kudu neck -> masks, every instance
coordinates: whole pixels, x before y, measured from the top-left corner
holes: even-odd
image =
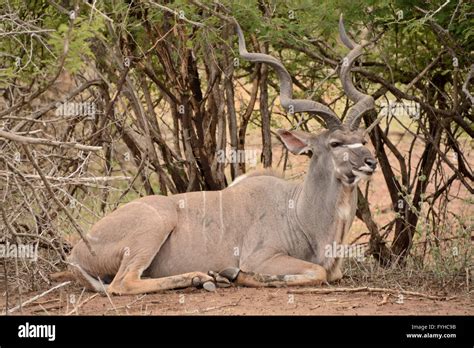
[[[334,224],[337,217],[337,206],[343,197],[349,197],[354,193],[355,187],[349,187],[343,184],[336,176],[334,165],[330,157],[327,156],[319,158],[312,158],[308,172],[302,185],[297,204],[297,214],[300,221],[304,221],[305,229],[313,229],[317,226],[321,229],[330,229],[331,225]]]

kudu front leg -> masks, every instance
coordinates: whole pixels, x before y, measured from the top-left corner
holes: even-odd
[[[305,261],[297,259],[287,255],[278,255],[264,262],[257,266],[248,268],[237,273],[235,270],[228,269],[221,272],[221,275],[236,274],[233,280],[236,285],[251,287],[273,287],[296,286],[318,286],[327,282],[327,276],[326,271],[322,266]]]

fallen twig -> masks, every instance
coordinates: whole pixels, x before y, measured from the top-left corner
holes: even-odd
[[[41,302],[32,302],[27,305],[29,306],[46,305],[51,303],[60,301],[60,299],[53,299],[49,300]]]
[[[143,295],[136,298],[136,299],[129,303],[125,305],[114,308],[113,309],[117,311],[117,310],[121,309],[125,309],[126,310],[131,309],[132,304],[133,305],[144,298],[145,296],[146,298],[146,294]],[[108,308],[107,311],[107,312],[112,310],[112,308]]]
[[[53,304],[49,306],[44,306],[40,304],[38,306],[41,308],[37,309],[32,309],[31,313],[38,313],[43,312],[47,315],[51,315],[52,314],[48,311],[55,310],[60,310],[58,309],[62,308],[62,304]]]
[[[434,300],[450,300],[457,297],[456,296],[446,297],[448,296],[441,297],[412,291],[400,290],[385,288],[357,287],[359,288],[318,288],[296,289],[291,289],[287,291],[288,293],[299,294],[327,294],[339,292],[346,292],[350,293],[361,292],[378,292],[394,294],[401,294],[414,296],[426,298]]]
[[[78,309],[99,295],[99,293],[96,293],[91,296],[78,304],[75,308],[67,313],[66,312],[66,316],[72,315],[75,311],[78,315],[77,309]]]
[[[59,288],[70,284],[71,282],[72,281],[68,281],[57,285],[46,291],[36,296],[35,296],[28,300],[22,303],[22,304],[8,310],[8,313],[11,313],[25,306],[30,303],[35,301],[40,298],[55,290]],[[3,312],[2,315],[6,314],[6,312]]]
[[[100,278],[98,278],[98,282],[99,281],[102,288],[109,301],[112,306],[113,309],[115,310],[116,314],[119,314],[117,309],[105,287]]]
[[[234,307],[238,305],[242,299],[242,296],[239,300],[233,303],[223,305],[219,306],[209,307],[199,311],[197,312],[206,312],[210,311],[227,307]]]

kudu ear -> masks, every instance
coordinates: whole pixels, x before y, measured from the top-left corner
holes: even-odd
[[[300,155],[301,154],[306,154],[311,155],[313,151],[311,145],[314,135],[306,132],[294,130],[290,131],[280,129],[276,131],[280,137],[280,138],[288,150],[294,154]]]

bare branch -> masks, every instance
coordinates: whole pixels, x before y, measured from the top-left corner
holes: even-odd
[[[470,100],[472,106],[474,106],[474,96],[471,95],[468,89],[468,85],[470,84],[470,80],[474,77],[474,63],[472,66],[471,64],[470,70],[462,87],[462,90]]]
[[[33,166],[37,171],[41,178],[45,186],[51,197],[62,211],[64,212],[74,227],[80,235],[92,255],[96,255],[92,248],[86,234],[67,209],[57,197],[53,191],[47,179],[33,157],[27,145],[22,145],[22,146],[28,158]]]
[[[0,137],[23,144],[42,145],[52,146],[59,147],[66,147],[73,148],[85,151],[98,151],[103,148],[99,146],[90,146],[84,145],[74,142],[64,142],[42,138],[37,138],[27,137],[13,133],[7,132],[3,130],[0,130]]]

